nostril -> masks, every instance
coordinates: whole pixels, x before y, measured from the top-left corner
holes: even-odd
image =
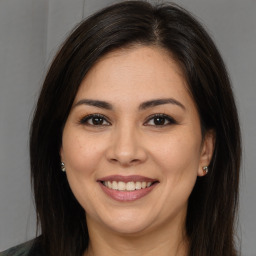
[[[115,147],[114,146],[110,146],[106,152],[106,157],[109,162],[114,163],[118,163],[121,165],[125,166],[132,165],[144,162],[147,158],[147,156],[146,151],[142,148],[141,147],[137,148],[134,145],[134,147],[122,145],[122,148],[120,145]]]
[[[135,159],[131,160],[131,162],[138,162],[140,160],[138,159]]]
[[[140,162],[140,160],[138,159],[120,158],[118,159],[113,158],[111,161],[114,163],[118,163],[123,166],[127,166],[134,165]]]
[[[114,158],[111,158],[110,161],[114,162],[118,162],[118,160]]]

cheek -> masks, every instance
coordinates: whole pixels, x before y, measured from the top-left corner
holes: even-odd
[[[87,176],[93,173],[96,168],[100,158],[102,157],[103,148],[103,144],[98,141],[99,139],[92,138],[89,136],[84,136],[83,132],[77,134],[69,137],[69,134],[75,134],[71,131],[70,133],[67,129],[67,132],[63,134],[63,141],[62,152],[63,160],[65,164],[67,170],[67,174],[74,175],[83,176]]]
[[[162,192],[163,197],[165,201],[164,203],[167,207],[166,214],[168,214],[170,207],[173,207],[174,211],[178,211],[183,208],[186,204],[195,184],[197,178],[198,168],[200,161],[200,140],[192,136],[187,136],[183,134],[176,134],[176,136],[168,138],[170,140],[159,141],[158,146],[155,150],[155,161],[157,161],[157,165],[161,168],[162,181],[165,186]],[[165,147],[162,145],[165,144]]]
[[[152,148],[151,154],[154,158],[154,159],[164,172],[164,175],[171,176],[178,179],[184,176],[197,176],[198,167],[200,160],[200,138],[196,138],[199,136],[195,136],[185,133],[187,132],[179,132],[161,139],[159,137],[156,144],[155,141],[155,146],[150,148]]]
[[[67,179],[71,189],[74,195],[82,207],[87,210],[89,209],[93,209],[92,202],[91,198],[97,198],[97,192],[95,189],[95,170],[98,170],[99,161],[102,156],[102,144],[97,140],[90,138],[90,136],[85,137],[83,132],[75,132],[71,129],[66,129],[63,135],[62,153],[63,161],[65,162]]]

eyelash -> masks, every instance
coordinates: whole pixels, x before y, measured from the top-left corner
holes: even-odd
[[[152,126],[163,127],[168,125],[177,124],[176,120],[169,116],[170,115],[162,114],[154,114],[150,116],[149,116],[144,124],[146,126]],[[90,115],[83,117],[79,122],[80,124],[90,126],[99,126],[97,127],[104,126],[110,126],[111,124],[105,116],[101,114],[90,114]],[[150,121],[155,119],[157,118],[161,118],[163,119],[159,121],[164,121],[164,124],[146,124]],[[89,123],[90,119],[92,121],[93,118],[99,118],[101,123],[99,124],[97,124]],[[168,123],[165,122],[167,121]],[[103,124],[106,123],[108,124]]]
[[[149,123],[148,122],[157,118],[163,118],[164,120],[164,124],[158,124],[160,125],[155,124],[151,125],[145,124],[143,125],[150,126],[154,126],[163,127],[168,125],[177,124],[176,120],[169,116],[170,115],[162,114],[154,114],[150,116],[149,117],[146,121],[145,123]],[[167,121],[168,123],[165,122]]]
[[[107,118],[104,115],[100,114],[91,114],[89,115],[84,117],[78,122],[81,124],[91,126],[107,126],[111,125]],[[94,124],[90,124],[89,121],[90,120],[94,119],[92,118],[98,118],[102,120],[104,121],[102,122],[106,122],[109,124],[100,124],[98,125]]]

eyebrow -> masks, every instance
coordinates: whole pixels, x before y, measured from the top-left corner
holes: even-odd
[[[114,109],[113,108],[113,106],[109,103],[104,101],[96,100],[87,99],[83,99],[79,101],[74,105],[74,107],[85,104],[86,105],[92,106],[105,109],[110,110]]]
[[[162,99],[157,99],[151,100],[144,102],[139,105],[139,110],[143,110],[157,106],[167,104],[172,104],[180,107],[184,110],[186,109],[184,105],[178,101],[172,98],[166,98]],[[88,99],[82,99],[75,104],[74,107],[82,105],[87,105],[96,107],[108,110],[113,110],[113,105],[105,101]]]
[[[145,110],[145,109],[161,105],[168,104],[172,104],[180,107],[184,110],[185,110],[185,106],[183,104],[176,100],[172,98],[166,98],[162,99],[156,99],[144,102],[140,104],[139,109],[141,110]]]

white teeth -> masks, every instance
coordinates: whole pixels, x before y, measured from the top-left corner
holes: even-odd
[[[118,185],[116,181],[113,181],[112,184],[112,189],[117,190],[118,189]]]
[[[142,185],[142,183],[140,182],[136,182],[135,186],[136,190],[137,190],[141,189]]]
[[[126,185],[126,190],[132,191],[135,190],[135,183],[133,182],[128,182]]]
[[[146,182],[142,182],[142,186],[140,187],[145,188],[146,188],[147,184]]]
[[[118,184],[118,190],[122,191],[125,190],[126,190],[126,186],[125,182],[123,182],[119,181]]]
[[[147,181],[139,182],[140,181],[135,182],[131,181],[126,183],[121,181],[117,182],[118,181],[104,181],[103,184],[107,187],[111,189],[122,191],[132,191],[146,188],[151,186],[152,184],[152,182],[145,182]]]
[[[107,181],[107,187],[112,188],[112,183],[109,181]]]

